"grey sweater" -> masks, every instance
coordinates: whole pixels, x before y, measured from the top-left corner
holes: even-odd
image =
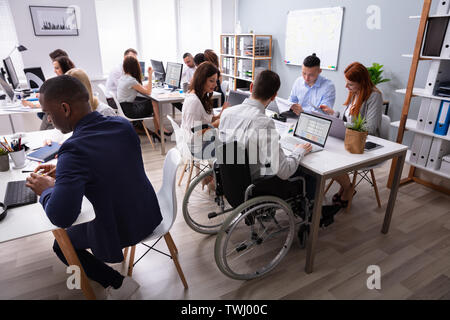
[[[368,134],[376,136],[380,136],[380,131],[382,115],[382,107],[383,103],[382,94],[377,91],[373,91],[369,97],[362,105],[360,111],[361,117],[365,117],[368,129]],[[350,116],[350,119],[347,119],[348,122],[352,122],[354,117]],[[345,110],[343,114],[344,115],[350,105],[348,105]]]

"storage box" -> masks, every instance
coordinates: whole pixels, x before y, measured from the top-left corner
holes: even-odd
[[[449,155],[443,156],[441,166],[440,171],[446,174],[449,174],[450,176],[450,153]]]

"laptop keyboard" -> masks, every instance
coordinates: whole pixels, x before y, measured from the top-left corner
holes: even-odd
[[[35,203],[37,202],[37,197],[35,193],[31,189],[26,186],[26,180],[22,180],[20,181],[14,181],[8,182],[7,186],[6,191],[4,202],[9,208],[19,206]]]
[[[309,142],[293,137],[295,136],[284,136],[280,141],[280,143],[283,149],[286,149],[290,151],[294,150],[295,146],[298,144],[308,143]],[[312,151],[310,152],[314,152],[322,150],[323,149],[313,144],[311,144],[312,148]]]

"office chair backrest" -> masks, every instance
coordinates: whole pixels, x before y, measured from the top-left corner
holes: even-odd
[[[177,148],[180,152],[182,157],[183,162],[185,163],[191,159],[192,155],[189,149],[187,142],[187,135],[184,131],[174,120],[170,115],[166,115],[169,120],[171,124],[174,131],[176,142]]]
[[[24,68],[24,70],[23,70],[27,80],[28,86],[31,89],[39,89],[41,86],[45,81],[45,77],[41,68],[40,67],[36,67],[34,68]]]
[[[216,152],[217,164],[219,168],[219,172],[220,176],[218,182],[220,183],[225,197],[231,206],[235,208],[245,201],[245,192],[247,188],[251,183],[251,177],[250,172],[249,159],[247,151],[243,145],[235,141],[221,144],[216,147]]]
[[[175,184],[176,180],[176,175],[178,167],[181,163],[181,154],[175,147],[169,150],[166,156],[163,167],[163,180],[162,185],[157,194],[158,201],[163,217],[166,229],[169,231],[173,224],[176,218],[177,212],[177,204]]]
[[[390,136],[389,131],[390,133],[390,126],[391,120],[389,116],[382,114],[382,118],[380,130],[380,138],[382,138],[388,140],[389,140]]]

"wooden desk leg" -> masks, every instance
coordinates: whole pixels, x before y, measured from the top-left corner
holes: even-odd
[[[324,196],[323,192],[324,190],[325,180],[323,176],[317,175],[314,204],[312,219],[312,223],[310,229],[310,233],[307,246],[307,252],[305,268],[306,273],[312,273],[313,271],[314,256],[316,244],[318,237],[321,215],[323,198]]]
[[[80,268],[81,274],[81,287],[83,292],[85,296],[88,300],[95,300],[96,298],[94,293],[91,287],[88,279],[81,264],[72,244],[69,237],[68,238],[67,232],[63,229],[58,229],[53,231],[53,234],[69,265],[76,265]]]
[[[387,234],[389,230],[390,224],[392,217],[396,199],[399,187],[401,177],[406,155],[406,151],[402,155],[397,158],[396,163],[394,175],[392,183],[391,188],[389,199],[387,206],[384,220],[382,230],[381,232],[384,234]]]
[[[161,155],[165,155],[165,143],[164,132],[162,128],[163,128],[163,120],[162,107],[162,103],[158,102],[157,102],[159,113],[159,120],[161,136]]]

